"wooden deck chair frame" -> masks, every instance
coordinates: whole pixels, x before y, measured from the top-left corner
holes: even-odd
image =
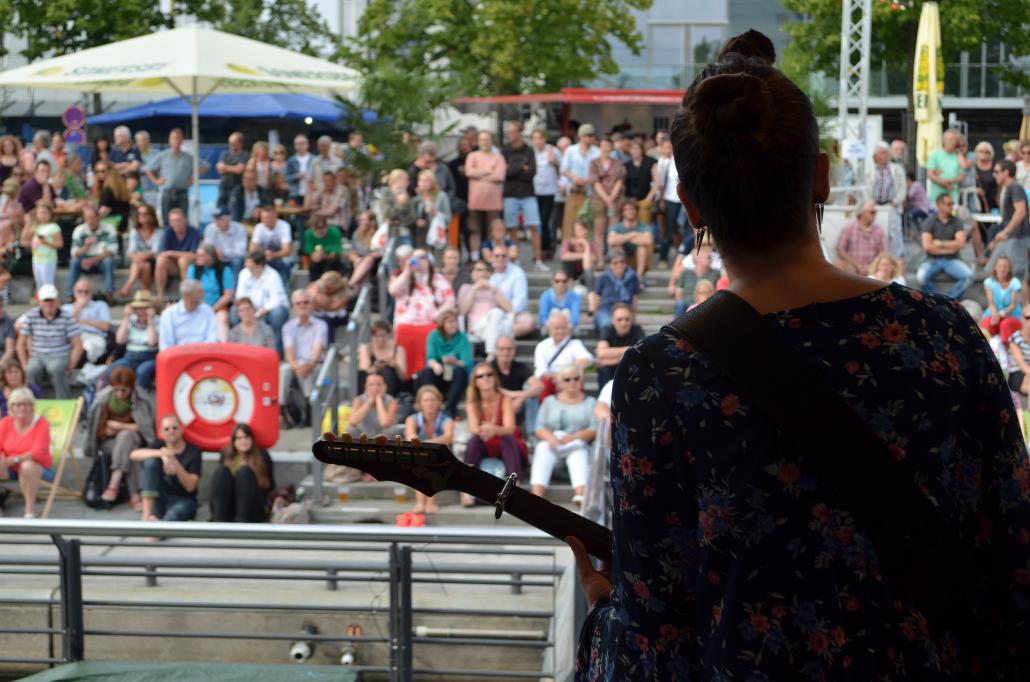
[[[58,457],[53,483],[41,479],[40,486],[48,490],[46,502],[42,513],[41,518],[48,518],[55,498],[59,494],[64,498],[82,498],[82,481],[80,469],[71,451],[72,440],[84,407],[84,399],[80,397],[75,400],[75,406],[70,423],[63,440],[56,452],[52,452],[52,457]],[[67,461],[71,460],[75,481],[75,487],[71,489],[62,487],[61,483]]]

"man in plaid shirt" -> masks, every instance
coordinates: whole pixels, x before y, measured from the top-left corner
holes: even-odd
[[[837,265],[842,269],[861,275],[868,275],[870,266],[874,259],[886,250],[886,240],[884,230],[874,222],[876,215],[876,203],[867,200],[861,207],[856,219],[845,225],[840,234],[836,249],[838,257]]]

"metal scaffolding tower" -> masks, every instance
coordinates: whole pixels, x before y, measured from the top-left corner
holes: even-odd
[[[856,141],[861,143],[863,149],[867,148],[866,131],[866,119],[868,111],[868,101],[872,8],[872,0],[843,0],[839,89],[838,94],[838,132],[843,157],[845,141]],[[852,162],[856,184],[864,184],[865,152],[860,157]]]

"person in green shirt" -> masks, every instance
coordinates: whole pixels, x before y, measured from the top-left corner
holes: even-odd
[[[35,225],[30,229],[23,229],[21,235],[22,247],[32,249],[32,264],[33,274],[37,290],[45,284],[54,284],[58,260],[58,250],[63,247],[63,235],[59,226],[53,219],[53,213],[50,206],[43,203],[38,203],[34,210]]]
[[[303,233],[302,242],[302,253],[308,257],[308,266],[310,282],[318,280],[324,272],[331,270],[339,272],[343,272],[343,263],[340,257],[344,250],[343,245],[343,237],[340,229],[335,226],[328,225],[324,217],[317,216],[312,219],[311,224]]]
[[[943,134],[942,148],[932,152],[927,163],[927,176],[930,181],[928,194],[931,204],[935,203],[938,196],[946,192],[950,193],[955,201],[959,202],[959,189],[966,172],[962,167],[958,151],[959,133],[953,129],[949,129]]]
[[[437,328],[429,334],[426,344],[426,365],[419,374],[417,380],[418,386],[433,385],[446,395],[445,412],[452,417],[458,416],[458,405],[468,385],[468,377],[473,365],[473,356],[471,344],[466,334],[459,330],[457,312],[451,308],[441,312],[437,320]]]

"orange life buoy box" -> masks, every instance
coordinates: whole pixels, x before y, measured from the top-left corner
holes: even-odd
[[[228,443],[234,425],[239,422],[247,423],[253,430],[258,445],[266,449],[275,444],[279,436],[278,376],[279,356],[274,350],[240,344],[204,343],[169,348],[158,353],[156,364],[157,420],[170,413],[177,415],[184,426],[184,437],[204,451],[219,451]]]

